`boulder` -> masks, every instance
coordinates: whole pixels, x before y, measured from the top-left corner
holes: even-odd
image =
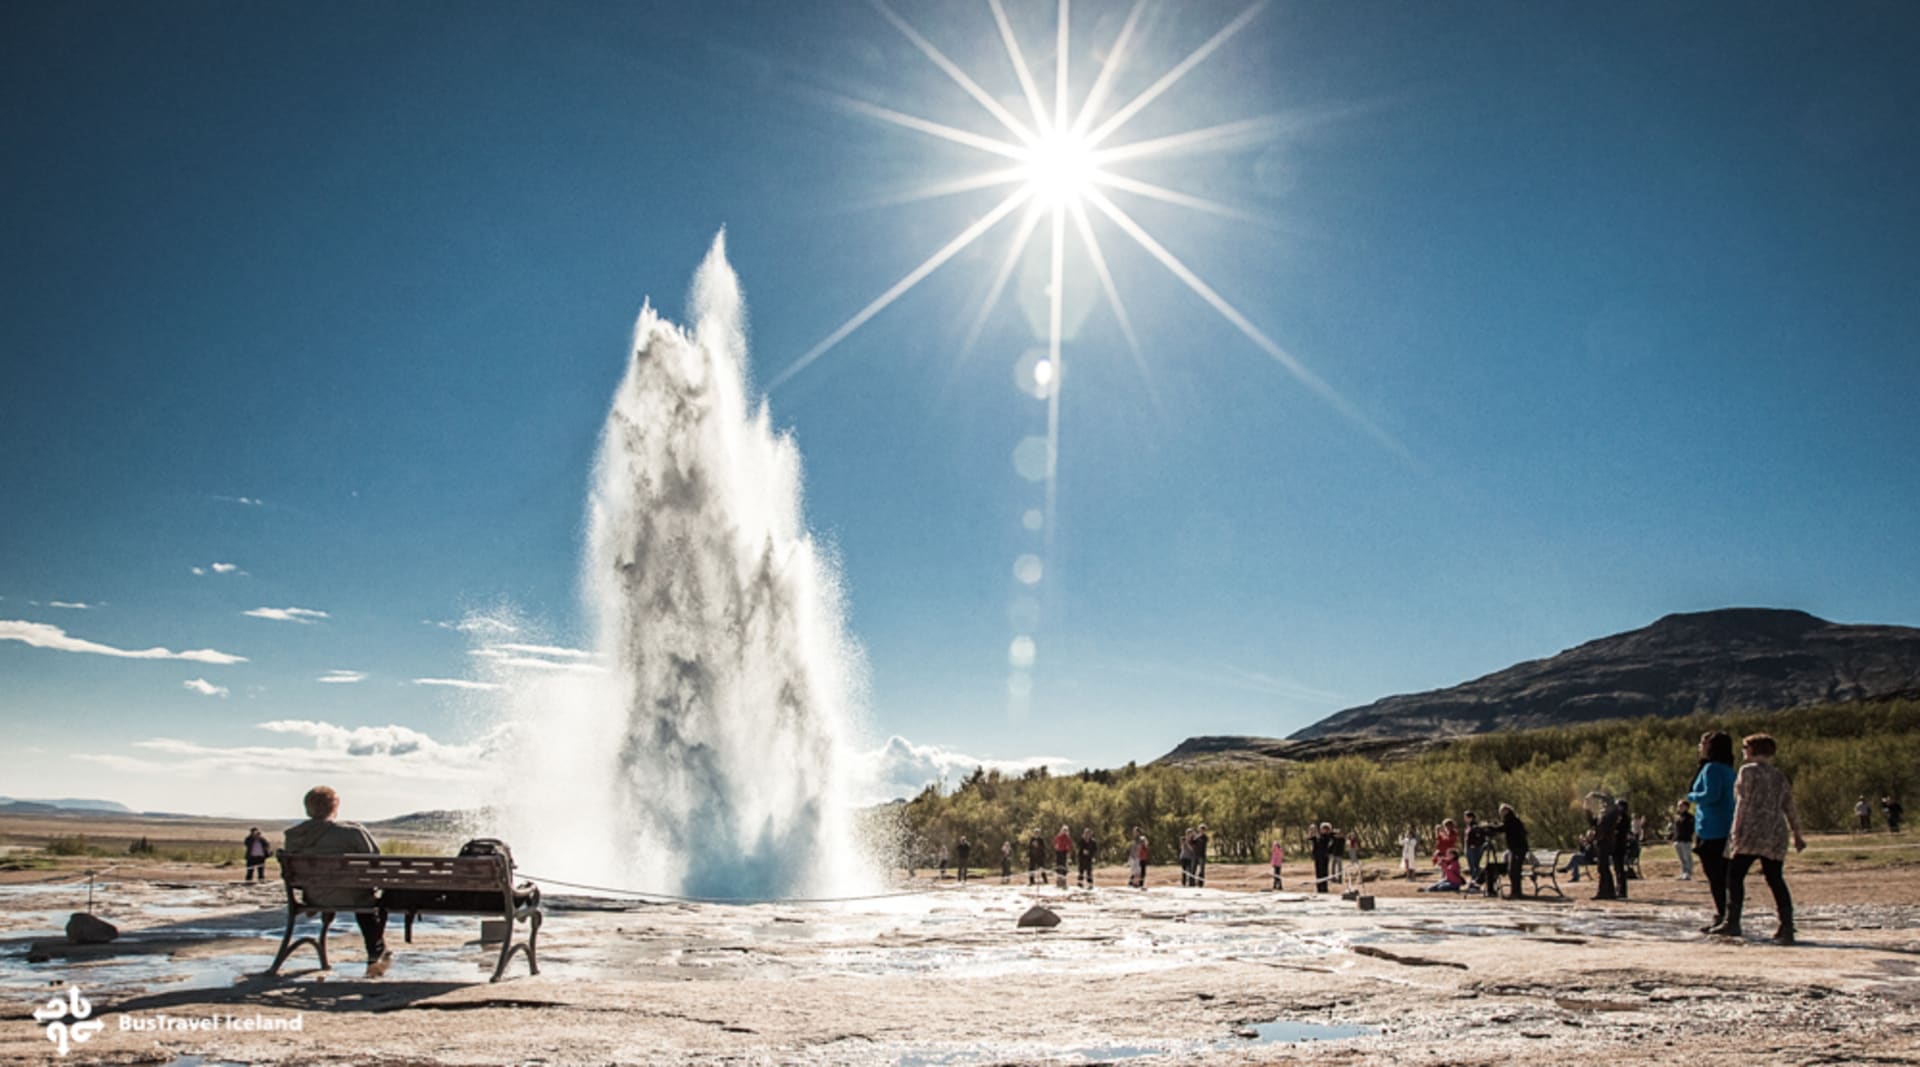
[[[1057,914],[1044,906],[1034,905],[1018,919],[1017,926],[1024,928],[1028,927],[1049,928],[1057,926],[1061,920]]]
[[[68,940],[75,944],[102,944],[113,941],[119,934],[118,928],[109,922],[87,913],[73,913],[67,922],[66,931]]]

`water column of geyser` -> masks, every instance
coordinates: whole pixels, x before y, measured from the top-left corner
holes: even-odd
[[[816,546],[802,523],[800,458],[793,439],[772,430],[765,402],[751,407],[745,375],[746,339],[742,290],[725,256],[723,231],[694,276],[689,332],[661,318],[648,304],[639,315],[626,372],[604,425],[590,497],[582,585],[604,674],[574,681],[562,706],[539,709],[528,767],[535,781],[519,789],[508,823],[523,841],[546,836],[564,848],[541,847],[542,874],[618,879],[626,887],[705,897],[757,899],[846,893],[871,888],[874,879],[855,834],[850,746],[860,653],[844,633],[837,570]]]

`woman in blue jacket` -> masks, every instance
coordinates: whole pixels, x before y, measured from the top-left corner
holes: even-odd
[[[1728,860],[1725,851],[1732,824],[1735,802],[1735,775],[1732,737],[1722,730],[1703,734],[1699,744],[1700,760],[1699,769],[1687,798],[1695,811],[1695,834],[1694,851],[1700,858],[1716,910],[1714,922],[1703,928],[1704,933],[1721,924],[1726,915]]]

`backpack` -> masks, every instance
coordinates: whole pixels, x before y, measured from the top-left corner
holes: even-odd
[[[510,871],[514,866],[510,848],[504,841],[492,838],[479,838],[467,841],[460,848],[456,856],[460,858],[498,855],[506,857]]]

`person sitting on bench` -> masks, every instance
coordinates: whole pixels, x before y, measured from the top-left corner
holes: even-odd
[[[377,854],[381,851],[371,834],[357,823],[336,821],[340,800],[336,791],[326,786],[316,786],[305,795],[303,804],[309,819],[285,831],[283,851],[292,854],[336,855],[343,854]],[[374,912],[356,911],[355,918],[363,936],[368,960],[366,975],[373,979],[386,974],[394,959],[384,940],[387,913],[384,909]],[[315,907],[364,908],[376,903],[372,890],[317,890],[307,893],[306,903]]]

